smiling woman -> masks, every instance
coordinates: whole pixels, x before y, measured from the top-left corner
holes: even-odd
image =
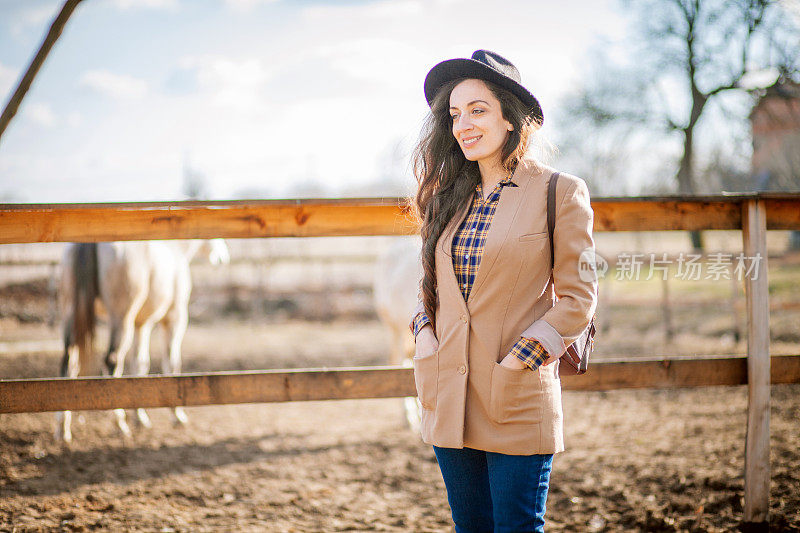
[[[518,71],[505,57],[480,49],[469,59],[453,59],[437,64],[425,78],[425,92],[431,111],[415,153],[415,172],[419,186],[414,202],[421,222],[423,276],[419,304],[410,325],[416,337],[415,380],[422,410],[421,429],[423,441],[433,445],[448,494],[456,532],[542,531],[553,455],[564,449],[560,382],[556,362],[589,322],[596,306],[597,280],[581,279],[578,268],[580,253],[594,247],[591,234],[593,217],[585,181],[562,173],[555,191],[554,269],[550,270],[546,201],[548,185],[556,171],[526,154],[533,136],[544,121],[538,101],[521,83]]]
[[[482,176],[494,170],[490,166],[500,161],[500,152],[509,132],[514,130],[513,124],[503,118],[500,101],[496,98],[485,82],[475,79],[466,79],[458,83],[450,94],[450,115],[453,122],[452,130],[467,160],[480,162]]]

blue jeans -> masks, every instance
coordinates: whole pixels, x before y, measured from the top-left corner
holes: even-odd
[[[433,446],[446,487],[456,533],[480,533],[543,532],[545,507],[553,458],[553,454],[521,456],[482,451],[466,448],[461,449],[443,448]]]

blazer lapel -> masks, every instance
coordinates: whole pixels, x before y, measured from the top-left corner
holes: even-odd
[[[530,181],[526,166],[521,163],[512,178],[517,187],[506,186],[502,189],[499,200],[488,231],[484,247],[484,251],[468,301],[472,299],[487,277],[502,250],[514,219],[524,197],[526,189]]]
[[[452,242],[455,232],[469,212],[475,193],[473,193],[460,212],[455,216],[451,220],[443,232],[437,244],[437,254],[443,254],[445,259],[441,263],[444,267],[443,277],[447,287],[439,287],[439,291],[448,289],[455,294],[463,307],[466,311],[466,305],[454,272],[452,256]]]

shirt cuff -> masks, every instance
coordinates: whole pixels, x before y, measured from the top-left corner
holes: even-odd
[[[430,324],[430,320],[429,319],[424,311],[423,311],[416,314],[413,319],[409,326],[415,338],[424,326]]]
[[[538,319],[525,330],[521,333],[522,337],[536,340],[544,346],[548,353],[555,357],[561,357],[567,349],[563,339],[556,329],[543,319]]]
[[[520,337],[513,347],[510,353],[514,355],[524,363],[532,370],[536,370],[540,366],[548,359],[549,353],[541,343],[534,339],[529,339],[524,337]]]

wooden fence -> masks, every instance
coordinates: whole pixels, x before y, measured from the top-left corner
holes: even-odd
[[[745,276],[748,357],[680,358],[595,363],[588,375],[563,379],[564,390],[606,390],[636,387],[686,387],[747,384],[749,393],[745,469],[745,522],[766,522],[769,505],[769,419],[770,383],[800,383],[800,356],[770,357],[766,233],[767,229],[800,229],[800,194],[757,193],[693,197],[593,198],[594,231],[742,230],[745,257],[761,256],[750,276]],[[0,243],[203,238],[237,238],[363,235],[409,235],[417,230],[401,198],[364,199],[92,204],[0,204]],[[343,369],[212,373],[118,378],[0,380],[0,413],[221,404],[409,396],[415,394],[412,371],[398,366]]]

